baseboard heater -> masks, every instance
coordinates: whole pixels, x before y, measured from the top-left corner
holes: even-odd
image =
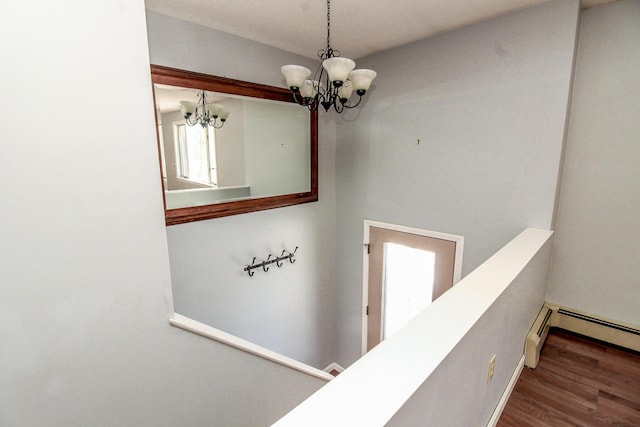
[[[636,327],[564,307],[557,306],[549,303],[545,303],[535,321],[527,337],[525,348],[525,367],[536,368],[542,346],[550,328],[556,327],[636,351],[640,351],[640,330]]]

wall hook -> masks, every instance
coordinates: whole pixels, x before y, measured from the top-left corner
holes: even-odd
[[[291,264],[295,263],[296,259],[295,261],[294,256],[298,249],[298,246],[296,246],[292,254],[290,252],[288,257]]]
[[[247,271],[248,275],[251,277],[256,273],[251,271],[254,268],[259,267],[255,265],[256,257],[253,257],[253,259],[251,263],[251,265],[246,265],[248,266],[244,268],[244,271]]]
[[[270,253],[267,259],[267,260],[262,263],[262,267],[264,272],[268,272],[269,271],[269,267],[266,266],[272,262],[269,262],[272,256]],[[278,259],[274,260],[277,261],[277,260]]]
[[[284,265],[283,260],[288,259],[291,264],[295,263],[294,256],[298,249],[298,246],[296,246],[293,252],[288,252],[286,249],[282,251],[281,256],[275,257],[271,254],[268,255],[267,259],[257,264],[256,263],[256,257],[253,257],[251,264],[246,266],[243,270],[247,272],[250,277],[254,276],[255,272],[251,270],[261,267],[265,273],[269,271],[269,265],[275,263],[278,267],[282,267]]]

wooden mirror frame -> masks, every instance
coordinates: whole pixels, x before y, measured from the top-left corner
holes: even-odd
[[[310,191],[304,192],[235,201],[222,202],[214,204],[171,209],[167,209],[164,184],[162,177],[162,158],[160,154],[160,138],[157,134],[160,169],[160,174],[165,210],[165,216],[166,226],[208,219],[234,215],[318,201],[318,112],[310,112]],[[151,65],[152,84],[162,84],[251,97],[287,102],[294,102],[289,89],[281,88],[236,80],[156,65]],[[157,110],[155,106],[155,88],[154,90],[154,110],[156,110],[156,124],[158,123]]]

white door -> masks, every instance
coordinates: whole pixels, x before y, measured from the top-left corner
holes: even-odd
[[[433,301],[453,286],[454,282],[459,279],[459,273],[456,274],[456,255],[460,256],[462,240],[461,236],[451,236],[451,241],[438,233],[438,237],[370,225],[367,249],[368,264],[367,305],[366,310],[367,338],[366,351],[370,350],[382,340],[398,330]]]

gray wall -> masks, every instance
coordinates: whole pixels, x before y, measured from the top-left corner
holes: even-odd
[[[378,77],[364,107],[338,124],[336,150],[337,228],[336,254],[338,335],[337,359],[340,364],[352,363],[360,355],[362,275],[362,222],[364,218],[451,233],[465,236],[463,275],[467,274],[526,227],[550,228],[552,224],[557,181],[562,151],[578,18],[579,0],[560,0],[500,17],[360,60],[357,66],[376,69]]]
[[[251,187],[251,196],[262,197],[310,191],[310,116],[308,110],[297,105],[284,103],[244,102],[244,116],[246,164],[246,181]]]
[[[573,308],[635,325],[640,325],[640,232],[640,118],[640,1],[629,0],[585,11],[582,17],[571,115],[559,206],[557,230],[548,300]]]
[[[321,116],[319,129],[319,202],[297,206],[169,227],[167,231],[175,309],[180,313],[322,369],[334,361],[335,316],[334,305],[334,234],[335,226],[334,165],[335,125]],[[285,85],[280,69],[283,64],[296,63],[313,67],[314,61],[247,40],[148,11],[147,18],[151,63],[277,86]],[[254,277],[249,278],[243,269],[253,258],[266,259],[269,253],[280,254],[284,248],[291,251],[299,245],[295,264],[272,268],[268,273],[257,271]]]
[[[245,157],[245,138],[243,122],[244,122],[244,103],[239,100],[229,98],[220,103],[230,110],[233,118],[226,121],[224,126],[216,131],[216,154],[218,181],[218,187],[238,186],[246,184]]]
[[[64,0],[53,2],[37,0],[27,8],[17,3],[3,4],[0,20],[0,39],[16,41],[0,45],[2,59],[13,66],[0,68],[0,99],[12,101],[0,104],[3,134],[1,141],[4,163],[0,171],[2,210],[0,225],[0,310],[4,316],[0,332],[0,424],[4,427],[41,426],[263,426],[272,423],[324,382],[169,326],[168,319],[172,311],[166,232],[160,186],[143,1],[106,0],[83,2]],[[46,123],[26,127],[24,114],[33,111],[35,100],[44,100]],[[15,160],[29,159],[29,173],[25,173],[24,162]]]

